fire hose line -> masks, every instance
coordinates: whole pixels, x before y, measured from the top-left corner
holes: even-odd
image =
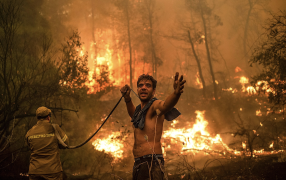
[[[108,119],[119,104],[124,96],[127,92],[127,90],[121,97],[117,103],[109,114],[101,125],[94,134],[91,135],[87,140],[80,144],[76,146],[69,146],[66,144],[64,142],[60,136],[58,131],[57,130],[55,126],[55,124],[52,124],[53,127],[55,131],[56,136],[59,142],[64,148],[69,149],[75,149],[80,147],[87,143],[90,139],[94,137],[102,127]],[[131,89],[135,95],[139,98],[137,94]]]

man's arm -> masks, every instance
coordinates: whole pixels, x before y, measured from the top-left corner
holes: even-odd
[[[65,132],[60,128],[58,124],[56,124],[57,131],[58,131],[61,138],[63,142],[67,145],[69,145],[69,141],[67,136]],[[61,150],[63,147],[60,146]]]
[[[166,113],[174,107],[177,103],[182,93],[183,93],[184,85],[186,81],[187,80],[183,80],[183,76],[181,75],[180,79],[179,77],[179,73],[177,71],[176,73],[173,86],[174,88],[174,92],[169,95],[166,99],[165,101],[155,101],[154,104],[154,108],[155,110],[158,109],[161,111],[160,114],[164,114]]]
[[[123,86],[120,90],[122,94],[123,96],[124,94],[124,97],[128,113],[131,118],[132,118],[133,115],[135,111],[135,107],[130,96],[131,89],[129,85],[124,85],[126,86]]]

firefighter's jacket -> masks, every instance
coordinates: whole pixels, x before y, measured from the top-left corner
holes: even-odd
[[[47,120],[38,120],[37,124],[35,125],[27,132],[26,137],[27,143],[31,150],[30,162],[29,169],[29,174],[48,174],[57,173],[63,171],[60,159],[59,149],[61,145],[58,144],[58,140],[55,134],[54,128],[51,123]],[[57,129],[63,141],[68,145],[68,137],[60,127],[56,124],[56,129]]]

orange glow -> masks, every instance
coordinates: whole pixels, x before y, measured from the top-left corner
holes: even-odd
[[[261,110],[257,110],[256,112],[256,116],[262,116],[262,114]]]
[[[261,91],[264,91],[267,96],[271,91],[274,95],[275,93],[275,92],[269,85],[267,81],[258,81],[254,86],[247,86],[246,88],[246,84],[250,83],[249,82],[249,78],[242,76],[241,77],[237,76],[234,79],[239,78],[239,84],[240,82],[242,86],[241,91],[242,92],[246,92],[249,94],[247,95],[252,95],[256,94]],[[221,89],[224,91],[232,91],[232,92],[232,93],[237,92],[236,88],[233,92],[232,90],[232,88],[227,88],[229,89]],[[274,81],[273,79],[270,81]]]
[[[176,127],[174,126],[180,121],[176,120],[173,120],[171,124],[172,127]]]
[[[81,57],[84,56],[83,50],[81,50],[80,55]]]
[[[208,122],[205,120],[204,115],[205,111],[196,111],[197,116],[194,124],[187,124],[182,128],[175,128],[175,125],[180,125],[179,120],[174,120],[171,125],[169,129],[164,131],[162,135],[162,150],[164,155],[166,155],[166,151],[173,151],[174,153],[177,151],[181,154],[187,154],[191,153],[194,154],[200,152],[204,152],[205,155],[210,155],[208,154],[215,153],[221,155],[226,155],[230,158],[234,156],[242,156],[240,155],[250,156],[251,154],[247,148],[247,141],[241,142],[242,146],[242,152],[235,149],[229,148],[227,144],[223,142],[223,141],[219,134],[215,134],[211,135],[207,130]],[[99,151],[103,151],[109,154],[114,158],[112,163],[114,163],[124,158],[124,151],[129,152],[128,148],[132,148],[129,146],[125,147],[123,143],[126,140],[127,136],[118,131],[119,132],[113,132],[105,137],[103,138],[99,138],[92,143],[95,149]],[[264,151],[264,149],[259,150],[253,150],[253,157],[260,155],[275,154],[283,151],[284,150],[274,151]],[[270,144],[269,148],[273,148],[274,141]],[[257,136],[259,136],[255,130],[252,132]],[[264,126],[261,122],[259,126]]]
[[[242,92],[245,92],[246,91],[245,84],[247,84],[249,81],[249,79],[243,76],[242,76],[239,81],[242,85]]]
[[[212,150],[217,151],[226,150],[230,150],[226,144],[222,142],[222,140],[219,134],[218,134],[212,137],[206,129],[208,123],[204,118],[204,112],[206,111],[196,111],[197,116],[196,117],[196,122],[192,127],[188,128],[184,127],[185,128],[177,129],[171,128],[168,130],[164,131],[163,136],[165,142],[166,139],[170,139],[171,144],[175,145],[172,149],[175,148],[178,143],[176,142],[181,142],[180,151],[182,152],[180,153],[192,151],[193,152],[197,150]],[[169,146],[165,146],[165,149],[171,149],[171,145],[167,145]]]
[[[242,148],[245,149],[246,149],[246,143],[242,142]]]
[[[273,148],[274,143],[273,140],[271,144],[270,144],[269,148]]]
[[[242,71],[242,69],[241,68],[237,66],[235,69],[235,71],[236,73]]]
[[[202,83],[200,79],[199,72],[197,72],[196,77],[195,85],[196,83],[197,87],[198,85],[201,90],[203,87]]]
[[[115,69],[114,64],[112,59],[113,51],[114,50],[110,49],[109,44],[106,44],[104,49],[103,52],[105,53],[99,53],[95,56],[92,52],[91,56],[93,64],[91,69],[89,72],[89,82],[86,83],[89,89],[88,94],[90,94],[98,92],[103,89],[104,89],[108,86],[112,86],[119,85],[123,78],[119,78],[118,74],[114,73]],[[118,57],[118,66],[120,66],[120,60]],[[89,51],[93,52],[92,49]]]
[[[231,155],[229,158],[243,155],[250,156],[251,154],[247,148],[247,141],[243,141],[240,147],[241,151],[229,147],[222,139],[219,134],[211,134],[208,130],[208,122],[204,116],[205,111],[196,111],[197,116],[195,122],[192,124],[186,124],[181,128],[179,120],[175,120],[170,124],[170,128],[164,131],[162,135],[162,151],[165,156],[167,151],[177,151],[182,154],[204,152],[207,156],[211,152],[221,155]],[[97,70],[89,72],[89,83],[90,87],[95,87],[95,89],[88,93],[95,93],[99,90],[96,88],[98,83],[94,77],[99,75],[100,67],[104,66],[108,71],[110,80],[114,79],[112,85],[119,85],[124,82],[129,78],[129,71],[123,70],[120,64],[124,64],[120,58],[117,60],[121,63],[117,63],[120,72],[124,72],[124,76],[117,76],[109,72],[115,71],[111,56],[112,52],[109,50],[105,56],[99,57],[96,58]],[[122,139],[122,132],[113,132],[110,134],[103,138],[95,140],[92,144],[97,151],[104,151],[113,156],[115,162],[124,158],[123,152],[129,147],[124,147],[123,143],[126,137],[125,135]],[[257,94],[258,90],[268,90],[268,84],[264,81],[258,81],[256,85],[246,87],[245,85],[249,83],[249,79],[243,76],[241,77],[237,77],[242,86],[241,92],[246,92],[250,95]],[[150,73],[151,66],[141,62],[136,62],[136,71],[133,72],[134,78],[139,76],[141,74],[146,72],[148,68]],[[262,149],[253,151],[253,157],[260,155],[278,153],[282,151],[273,151],[269,152]],[[197,71],[195,84],[201,88],[203,87],[199,77],[199,73]],[[223,89],[223,91],[229,91],[234,93],[239,91],[230,87],[227,89]],[[256,110],[256,116],[262,116],[261,110]],[[257,136],[259,136],[255,130],[252,132]],[[272,142],[269,147],[272,148],[274,143]],[[237,70],[241,71],[240,67],[236,67]],[[262,88],[257,87],[263,84]],[[260,126],[264,126],[263,125],[260,121]],[[244,109],[240,108],[241,112]]]
[[[238,89],[232,89],[231,87],[227,89],[221,89],[224,91],[229,91],[233,93],[239,92],[236,90]]]
[[[88,72],[88,80],[90,81],[85,83],[85,84],[89,89],[87,93],[90,94],[94,93],[95,91],[94,87],[96,83],[95,79],[93,78],[94,72],[93,70],[92,70]]]
[[[248,86],[246,90],[247,90],[248,94],[252,95],[250,94],[256,94],[256,91],[254,87],[252,86]]]
[[[123,140],[128,136],[123,136],[125,137],[121,138],[122,136],[121,132],[112,132],[108,137],[100,139],[96,139],[92,144],[96,150],[101,151],[103,151],[110,154],[114,157],[114,162],[120,159],[123,159],[123,153],[124,145],[122,144]]]
[[[129,58],[128,60],[129,55],[125,54],[126,52],[121,51],[117,49],[116,53],[112,48],[111,49],[109,44],[107,44],[95,55],[92,43],[90,47],[90,52],[92,52],[89,57],[91,64],[89,64],[90,69],[89,74],[89,81],[85,84],[89,89],[87,94],[94,94],[109,87],[114,86],[121,86],[125,84],[129,84],[130,80],[130,75]],[[132,80],[133,84],[137,80],[138,76],[144,73],[147,74],[152,74],[151,72],[152,66],[148,63],[136,61],[135,60],[139,54],[135,51],[133,58],[134,63],[132,64],[133,68],[132,75]]]
[[[258,81],[256,84],[256,89],[257,91],[261,90],[266,92],[269,93],[271,92],[275,94],[275,91],[272,90],[269,85],[267,81]]]

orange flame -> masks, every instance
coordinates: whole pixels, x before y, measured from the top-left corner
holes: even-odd
[[[129,64],[129,58],[123,58],[125,53],[121,51],[117,50],[116,53],[107,43],[104,48],[102,48],[98,54],[91,53],[89,57],[93,65],[89,65],[90,69],[89,76],[89,82],[86,83],[86,85],[89,89],[88,94],[93,94],[98,92],[108,87],[113,86],[120,86],[123,84],[130,82],[130,77],[132,82],[136,80],[138,76],[144,73],[146,74],[150,74],[152,67],[150,64],[144,62],[136,61],[132,64],[133,68],[132,77],[130,75],[130,68],[125,64]],[[139,59],[137,51],[136,50],[133,59]],[[91,46],[90,52],[94,51]],[[126,59],[126,62],[125,62],[121,59]],[[136,72],[134,69],[136,66]]]
[[[256,116],[262,116],[262,114],[261,110],[256,110]]]
[[[123,159],[123,152],[124,144],[122,144],[122,141],[128,136],[123,136],[125,137],[121,138],[122,136],[121,132],[112,132],[108,137],[100,139],[96,139],[92,144],[96,150],[100,151],[104,151],[107,153],[111,154],[114,158],[114,162],[120,159]]]
[[[204,111],[196,111],[196,115],[197,114],[195,123],[191,126],[182,128],[174,128],[179,122],[178,120],[174,120],[169,129],[163,132],[162,139],[162,146],[163,154],[166,155],[166,150],[172,150],[177,149],[181,154],[194,153],[199,151],[203,151],[207,155],[211,153],[216,153],[220,155],[226,155],[226,153],[237,156],[243,155],[250,156],[251,154],[246,146],[247,142],[242,142],[242,147],[243,151],[239,151],[234,149],[229,148],[223,141],[219,134],[211,135],[207,130],[208,122],[204,118]],[[104,151],[114,157],[113,163],[124,158],[123,152],[129,147],[124,147],[123,143],[127,136],[118,131],[119,132],[113,132],[109,135],[107,137],[95,140],[92,144],[96,150],[100,151]],[[264,149],[259,150],[253,150],[253,157],[256,157],[258,155],[273,154],[283,152],[283,150],[273,151],[264,151]],[[259,136],[255,130],[252,130],[256,136]],[[273,148],[273,141],[268,148]],[[262,127],[263,125],[261,122],[260,124]]]
[[[199,72],[197,72],[196,77],[195,85],[196,83],[197,87],[198,85],[201,90],[203,87],[202,82],[200,80]]]
[[[256,94],[256,91],[254,87],[252,86],[248,86],[246,90],[247,90],[248,94]]]
[[[243,76],[242,76],[239,81],[242,85],[242,92],[245,92],[246,91],[245,84],[247,84],[249,81],[249,79]]]
[[[237,66],[235,69],[235,71],[236,73],[242,71],[242,69],[241,68]]]
[[[204,112],[206,111],[196,111],[197,116],[196,117],[196,122],[193,126],[192,128],[186,128],[176,129],[172,128],[166,131],[164,131],[164,133],[162,137],[165,139],[171,139],[171,142],[178,142],[178,141],[182,143],[181,151],[198,150],[216,150],[221,149],[219,150],[225,149],[230,150],[227,145],[223,143],[221,138],[219,134],[213,137],[207,132],[206,128],[208,124],[208,122],[204,120]],[[171,146],[167,146],[166,148],[171,148]]]
[[[242,148],[245,149],[246,149],[246,143],[242,142]]]
[[[270,144],[269,148],[273,148],[274,143],[273,140],[271,144]]]

